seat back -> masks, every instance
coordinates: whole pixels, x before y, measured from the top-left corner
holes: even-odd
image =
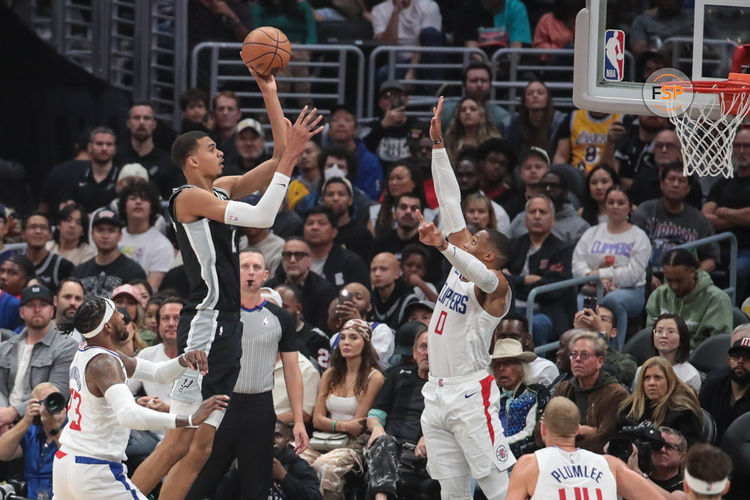
[[[716,439],[717,429],[715,421],[713,417],[707,410],[702,408],[703,418],[703,423],[701,431],[701,436],[705,443],[714,444]]]
[[[727,352],[730,346],[731,333],[715,335],[706,339],[697,346],[690,357],[690,362],[695,368],[704,373],[707,373],[715,369],[727,366]]]
[[[750,319],[740,308],[734,307],[732,311],[733,319],[733,329],[740,325],[750,323]]]
[[[648,327],[641,330],[627,340],[622,350],[623,353],[631,354],[636,360],[639,365],[643,364],[647,359],[654,356],[653,342],[652,337],[652,329]]]
[[[733,421],[727,429],[720,443],[720,447],[732,458],[735,474],[732,480],[732,485],[729,498],[747,498],[747,496],[741,496],[732,495],[732,492],[747,491],[750,486],[747,471],[750,471],[750,413],[745,413]]]

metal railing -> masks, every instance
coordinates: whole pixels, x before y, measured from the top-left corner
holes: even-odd
[[[180,118],[179,97],[185,90],[187,70],[187,1],[167,2],[163,0],[54,0],[50,2],[33,0],[16,11],[37,34],[70,60],[91,73],[115,86],[132,92],[134,101],[148,101],[152,103],[157,117],[167,120],[178,126]]]
[[[703,62],[702,75],[725,78],[729,71],[734,52],[737,45],[736,41],[721,39],[703,39]],[[683,36],[685,37],[671,37],[664,40],[662,44],[662,50],[671,52],[671,67],[683,69],[690,77],[691,73],[688,69],[692,66],[692,58],[695,41],[693,37]]]
[[[379,112],[375,107],[375,99],[378,93],[376,86],[376,76],[379,67],[386,66],[387,79],[397,79],[397,74],[410,68],[416,69],[417,79],[399,79],[403,84],[413,86],[416,90],[409,93],[409,108],[424,107],[424,111],[408,111],[407,115],[418,116],[431,115],[431,110],[435,103],[435,93],[424,92],[425,87],[443,90],[452,87],[462,87],[462,82],[459,77],[474,55],[483,61],[488,63],[486,54],[480,48],[449,47],[393,46],[383,46],[376,47],[369,56],[368,69],[368,104],[367,109],[368,117],[375,117]],[[423,63],[411,64],[410,59],[412,53],[427,54],[439,54],[444,61],[437,64],[427,64]],[[425,70],[441,70],[444,75],[448,76],[452,72],[457,78],[447,78],[435,79],[419,78],[419,72]],[[386,63],[382,62],[385,55]]]
[[[592,282],[596,282],[597,290],[597,298],[599,302],[603,297],[603,286],[601,279],[598,275],[591,275],[578,278],[573,278],[557,282],[539,286],[532,289],[529,293],[526,302],[526,313],[529,326],[529,331],[531,334],[533,327],[533,320],[535,300],[538,295],[547,293]]]
[[[519,80],[519,76],[527,72],[553,74],[561,80],[544,78],[545,85],[552,91],[560,91],[566,96],[554,95],[555,108],[566,108],[575,109],[572,99],[573,87],[573,49],[508,48],[502,48],[494,52],[491,57],[492,79],[491,100],[495,103],[506,108],[509,112],[514,112],[519,104],[521,92],[529,82],[524,80]],[[627,79],[633,81],[635,77],[635,59],[632,52],[625,50]],[[550,56],[558,59],[569,58],[570,64],[549,64],[544,64],[538,61],[538,56]],[[499,74],[502,69],[507,72],[507,77],[500,79]],[[498,97],[498,91],[503,91],[503,95]]]
[[[677,246],[676,248],[690,249],[697,248],[729,239],[730,245],[729,280],[729,287],[722,290],[730,296],[733,306],[736,302],[737,278],[737,265],[738,245],[736,236],[730,232],[723,232],[718,234],[703,238]]]
[[[362,117],[363,109],[365,57],[361,50],[353,45],[312,45],[292,44],[292,51],[307,51],[310,55],[310,61],[293,60],[289,62],[289,67],[304,67],[308,69],[309,77],[276,76],[276,80],[279,84],[279,99],[313,99],[321,111],[336,104],[344,104],[347,100],[347,73],[355,64],[356,82],[355,110],[358,118]],[[207,54],[209,71],[208,92],[211,97],[227,85],[236,85],[252,80],[238,54],[242,47],[242,43],[202,42],[194,48],[191,55],[191,86],[195,87],[198,83],[198,67],[206,60],[201,60],[203,52]],[[242,113],[265,113],[261,91],[234,90],[241,101]],[[295,84],[305,83],[313,85],[312,92],[282,91],[284,83]],[[294,114],[302,108],[285,105],[284,110]],[[351,65],[349,56],[353,56],[357,61]]]

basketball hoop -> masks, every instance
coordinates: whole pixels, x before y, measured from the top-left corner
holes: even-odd
[[[681,143],[685,175],[714,176],[722,175],[726,178],[733,178],[733,166],[732,162],[733,144],[736,133],[750,111],[750,74],[730,73],[727,81],[698,81],[665,83],[663,87],[681,87],[683,92],[693,94],[693,101],[689,108],[680,114],[672,113],[669,119],[674,124]],[[720,105],[720,113],[716,105],[717,98]]]

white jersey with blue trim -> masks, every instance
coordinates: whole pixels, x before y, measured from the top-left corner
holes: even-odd
[[[571,452],[563,450],[557,447],[548,447],[535,452],[539,473],[534,492],[531,500],[549,499],[562,500],[605,500],[618,498],[616,481],[607,461],[603,456],[581,449]]]
[[[67,412],[68,422],[60,435],[61,450],[69,454],[100,459],[113,462],[120,462],[126,459],[125,452],[131,431],[118,423],[114,412],[105,398],[94,396],[88,388],[85,375],[88,363],[96,356],[102,354],[115,357],[126,379],[127,374],[123,363],[118,354],[105,348],[96,346],[79,346],[70,366],[69,373],[70,396]]]
[[[453,267],[439,295],[428,329],[430,336],[428,344],[431,376],[441,378],[447,378],[468,375],[488,368],[490,361],[489,349],[495,329],[507,312],[510,302],[510,289],[506,296],[506,308],[502,315],[498,317],[492,315],[484,309],[477,299],[473,282],[463,281],[461,273]]]

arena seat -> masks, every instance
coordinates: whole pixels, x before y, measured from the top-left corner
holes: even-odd
[[[352,43],[356,45],[369,44],[377,44],[373,38],[373,30],[370,22],[364,20],[360,21],[320,21],[316,23],[318,36],[318,43],[323,44],[333,44]]]
[[[727,363],[727,352],[730,346],[729,345],[731,334],[719,334],[708,338],[699,344],[694,350],[690,358],[690,362],[695,368],[704,373],[707,373],[715,369],[725,367]]]
[[[724,498],[733,499],[748,499],[746,495],[750,489],[750,481],[746,472],[750,470],[750,413],[745,413],[732,422],[726,431],[719,446],[732,458],[734,469],[736,472],[732,478],[732,483],[729,495]]]
[[[717,429],[715,421],[713,417],[707,410],[702,408],[703,418],[703,423],[701,431],[701,437],[705,443],[714,444],[716,439]]]
[[[652,329],[648,327],[639,331],[629,339],[628,339],[623,347],[622,352],[633,355],[640,366],[642,364],[648,359],[654,355],[652,339]]]
[[[733,329],[740,325],[750,323],[750,318],[739,308],[735,307],[732,312],[733,316]]]

